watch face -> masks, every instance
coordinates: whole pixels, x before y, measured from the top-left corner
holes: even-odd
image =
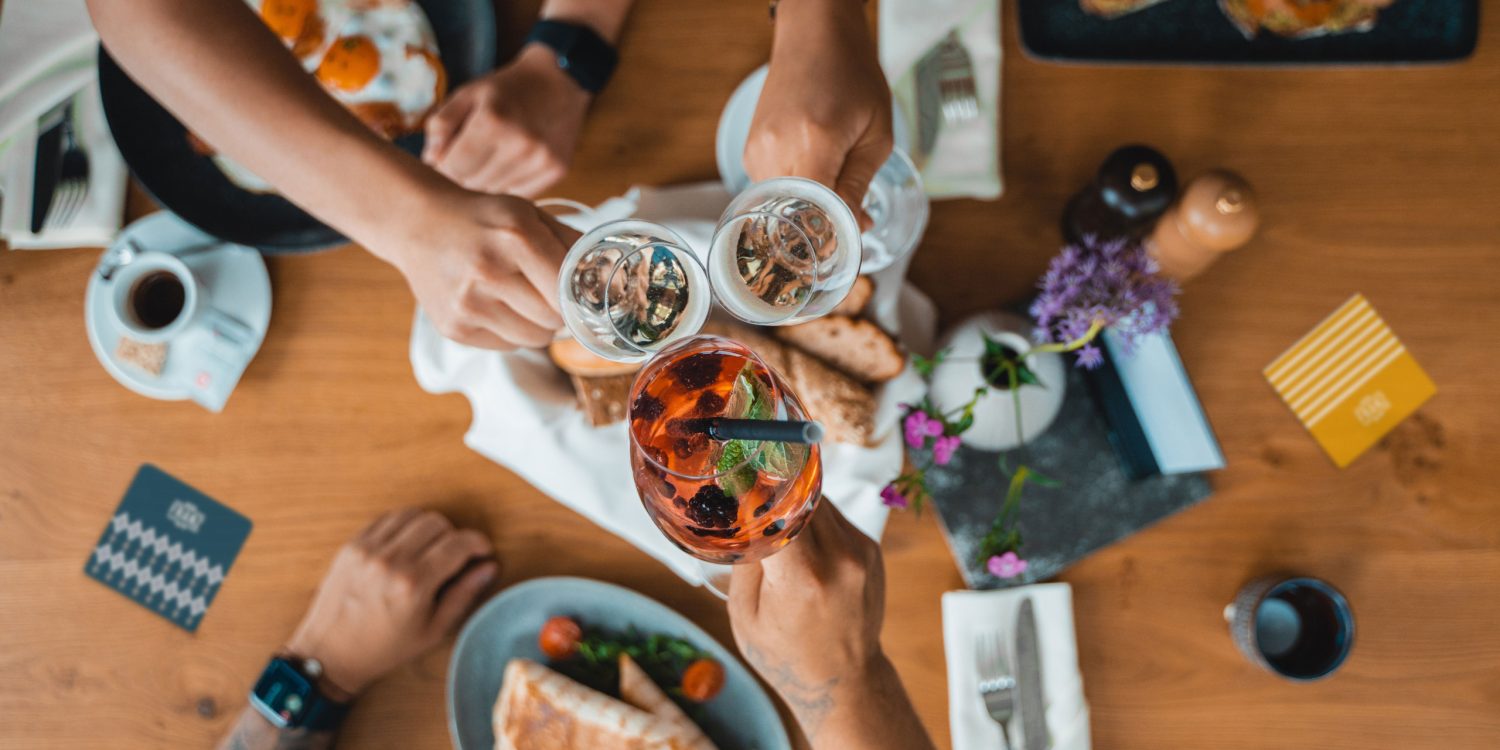
[[[273,659],[252,690],[251,702],[264,717],[277,727],[302,727],[313,692],[313,684],[288,662],[282,659]]]

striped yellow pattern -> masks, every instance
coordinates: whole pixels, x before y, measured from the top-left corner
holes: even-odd
[[[1345,467],[1436,392],[1435,386],[1364,297],[1356,294],[1263,370],[1267,380],[1340,467]]]

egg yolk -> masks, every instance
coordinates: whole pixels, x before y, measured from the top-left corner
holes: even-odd
[[[345,91],[359,91],[377,76],[381,66],[381,56],[374,42],[364,35],[339,38],[329,50],[317,68],[316,78],[327,85]]]
[[[300,37],[308,18],[316,12],[317,0],[264,0],[259,11],[265,24],[284,41],[289,43],[294,41]]]

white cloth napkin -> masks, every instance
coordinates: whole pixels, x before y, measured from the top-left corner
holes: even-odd
[[[0,233],[15,250],[107,245],[121,227],[127,172],[106,124],[98,90],[96,62],[98,41],[83,0],[8,0],[0,10],[0,198]],[[74,131],[90,159],[89,193],[84,204],[68,227],[35,234],[30,232],[33,197],[38,118],[71,97],[74,103]]]
[[[410,352],[415,375],[422,388],[433,393],[461,392],[470,399],[474,419],[464,439],[469,447],[520,475],[543,492],[658,559],[690,583],[702,584],[705,570],[693,559],[673,546],[651,521],[637,496],[629,467],[628,438],[624,422],[595,429],[577,407],[570,381],[540,352],[499,353],[463,346],[440,336],[419,310],[413,329]],[[873,448],[832,443],[823,445],[824,492],[861,530],[878,540],[889,512],[878,496],[879,490],[899,473],[902,461],[898,403],[919,399],[925,385],[911,369],[882,389]],[[600,204],[585,220],[589,225],[631,217],[663,223],[681,235],[696,252],[703,253],[729,197],[719,182],[658,189],[633,189],[626,195]],[[877,321],[909,338],[915,346],[930,348],[937,316],[931,302],[911,287],[901,288],[905,265],[884,270],[876,279],[880,298],[875,303]],[[562,218],[578,224],[580,216]]]
[[[1056,750],[1088,750],[1091,746],[1089,714],[1078,666],[1070,585],[1063,583],[1048,583],[991,591],[953,591],[942,596],[942,616],[949,690],[950,724],[953,750],[990,750],[1001,746],[1001,730],[990,718],[978,693],[976,645],[981,637],[997,634],[1009,652],[1006,659],[1014,671],[1014,626],[1022,599],[1032,598],[1040,646],[1042,678],[1050,747]],[[1012,747],[1022,747],[1019,713],[1011,725]]]
[[[980,116],[958,125],[942,124],[931,155],[922,170],[926,191],[933,198],[969,197],[993,200],[1001,194],[1003,187],[1000,173],[999,120],[999,93],[1001,54],[999,30],[999,0],[882,0],[879,6],[879,51],[882,66],[898,103],[916,132],[918,120],[914,76],[915,64],[950,32],[955,29],[973,64]]]

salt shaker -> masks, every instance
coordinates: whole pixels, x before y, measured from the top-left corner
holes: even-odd
[[[1198,275],[1222,255],[1246,244],[1258,228],[1259,214],[1253,191],[1240,176],[1226,170],[1213,170],[1189,181],[1180,199],[1161,219],[1147,242],[1148,250],[1157,261],[1163,274],[1181,282]]]
[[[1127,145],[1112,152],[1101,166],[1094,180],[1071,200],[1064,214],[1062,226],[1064,236],[1069,243],[1078,243],[1086,234],[1101,239],[1129,238],[1140,239],[1150,232],[1153,225],[1169,207],[1177,192],[1176,176],[1171,164],[1165,156],[1151,147],[1142,145]]]

